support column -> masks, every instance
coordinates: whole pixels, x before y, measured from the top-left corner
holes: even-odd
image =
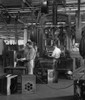
[[[17,20],[15,20],[15,40],[16,46],[16,50],[18,50],[18,32],[17,25],[17,23],[18,25]]]
[[[78,42],[79,44],[81,37],[81,20],[80,7],[80,0],[78,0],[78,11],[76,13],[76,42]]]
[[[28,39],[27,30],[27,26],[25,26],[24,31],[24,47],[25,45],[26,44]]]
[[[67,50],[71,50],[71,40],[69,36],[67,34],[67,39],[66,37],[67,41],[66,39],[67,43],[66,48]]]
[[[53,3],[53,11],[52,9],[53,13],[53,27],[54,25],[53,31],[53,35],[56,29],[57,21],[57,5],[58,7],[56,0],[54,0]]]
[[[69,34],[67,34],[67,50],[71,50],[72,46],[71,33],[71,15],[69,13],[68,18],[69,22],[68,20],[69,24],[68,22],[69,26],[68,30],[67,30]]]

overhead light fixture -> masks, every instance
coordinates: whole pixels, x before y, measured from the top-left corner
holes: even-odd
[[[48,1],[46,0],[44,0],[41,5],[41,13],[43,13],[47,14],[48,12]]]
[[[27,0],[23,0],[24,4],[26,1]]]
[[[47,5],[47,0],[45,0],[44,2],[43,0],[43,5]]]

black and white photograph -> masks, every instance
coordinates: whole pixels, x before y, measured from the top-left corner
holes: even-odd
[[[0,100],[85,100],[85,45],[85,0],[0,0]]]

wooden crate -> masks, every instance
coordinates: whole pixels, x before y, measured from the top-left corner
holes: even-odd
[[[51,83],[49,82],[53,83],[54,77],[54,70],[52,69],[48,69],[48,83]]]
[[[22,94],[24,94],[35,93],[36,91],[36,79],[35,75],[23,75],[22,78]]]
[[[3,75],[1,76],[0,77],[0,94],[8,95],[12,94],[17,93],[17,75]]]

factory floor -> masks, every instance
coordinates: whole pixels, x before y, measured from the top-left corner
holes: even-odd
[[[73,80],[64,79],[60,79],[59,78],[58,83],[54,83],[42,84],[36,84],[36,89],[35,93],[31,93],[21,94],[13,94],[8,96],[4,95],[0,95],[0,100],[74,100],[73,93]]]
[[[59,78],[58,83],[53,83],[51,82],[47,84],[36,84],[36,89],[35,93],[30,93],[22,94],[24,93],[20,94],[13,94],[8,96],[6,95],[0,95],[0,100],[74,100],[74,95],[73,97],[74,93],[73,84],[73,80],[71,80],[63,78]],[[0,69],[0,73],[3,73],[1,71]]]

